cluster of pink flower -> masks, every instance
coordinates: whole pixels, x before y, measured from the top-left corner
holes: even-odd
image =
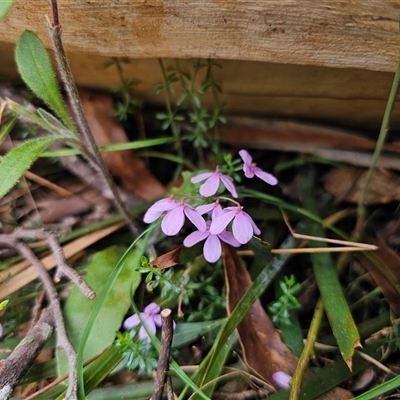
[[[222,250],[220,239],[221,240],[235,247],[248,243],[254,234],[259,235],[261,232],[251,217],[246,213],[238,202],[231,200],[237,205],[229,207],[222,208],[219,197],[215,202],[193,208],[183,200],[179,201],[172,197],[160,200],[150,207],[144,217],[144,222],[151,223],[158,219],[162,214],[166,212],[161,224],[162,231],[168,236],[175,236],[183,226],[185,221],[185,215],[198,230],[186,237],[183,243],[185,247],[190,247],[205,239],[203,251],[205,259],[209,262],[215,262],[220,258]],[[221,182],[234,198],[238,197],[236,189],[232,178],[220,172],[218,165],[216,171],[199,174],[191,179],[192,184],[205,181],[200,187],[200,194],[205,197],[210,197],[217,193]],[[243,172],[248,179],[256,176],[271,185],[275,185],[279,182],[274,176],[262,170],[253,163],[250,154],[245,150],[240,150],[239,154],[243,161]],[[232,233],[226,229],[232,221]],[[206,221],[202,215],[208,215],[212,218]]]

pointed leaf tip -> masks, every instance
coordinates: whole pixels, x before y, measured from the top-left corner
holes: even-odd
[[[75,130],[65,107],[59,91],[54,71],[52,67],[50,59],[43,43],[39,37],[33,32],[29,30],[25,30],[20,37],[16,45],[15,56],[18,70],[23,80],[32,91],[52,108],[70,129]]]

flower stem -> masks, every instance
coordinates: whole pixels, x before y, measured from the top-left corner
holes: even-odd
[[[86,157],[89,162],[106,184],[113,196],[113,201],[115,205],[126,219],[133,233],[137,235],[139,231],[134,223],[128,210],[121,198],[109,172],[105,166],[99,150],[91,131],[83,110],[76,85],[71,72],[61,37],[61,25],[59,24],[58,13],[57,0],[52,0],[51,2],[53,17],[53,22],[50,24],[49,29],[61,78],[63,82],[75,117],[82,143],[81,144],[82,149],[86,149],[91,153],[92,157]]]

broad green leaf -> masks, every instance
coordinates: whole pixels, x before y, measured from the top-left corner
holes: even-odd
[[[61,139],[54,137],[46,136],[44,137],[38,138],[26,141],[6,154],[0,164],[0,199],[11,190],[11,189],[19,180],[23,174],[39,156],[41,152],[53,143]]]
[[[311,253],[310,256],[312,263],[317,284],[324,303],[325,311],[342,356],[351,370],[351,362],[354,352],[354,348],[360,345],[360,337],[356,326],[345,298],[331,254],[327,253]],[[303,196],[305,209],[315,212],[318,208],[316,202],[314,188],[315,181],[313,172],[309,170],[303,174]],[[323,238],[324,234],[322,226],[318,222],[307,220],[308,231],[308,235]],[[318,241],[310,241],[310,247],[326,247],[325,243]]]
[[[75,132],[75,129],[66,110],[60,94],[54,72],[47,52],[40,38],[33,31],[25,30],[19,39],[16,46],[16,61],[20,75],[24,81],[36,95],[46,102],[57,114],[64,122],[68,128]]]
[[[83,352],[83,359],[87,360],[103,350],[112,343],[115,337],[115,333],[121,326],[123,319],[131,304],[131,295],[136,289],[140,281],[140,274],[134,268],[138,260],[137,252],[133,251],[128,256],[118,277],[94,322]],[[97,294],[96,298],[91,301],[84,296],[77,287],[73,288],[64,308],[64,315],[69,337],[75,348],[79,345],[90,316],[98,301],[99,295],[108,282],[111,274],[126,249],[119,246],[113,246],[95,254],[86,267],[87,273],[84,278]],[[65,374],[68,370],[68,364],[63,351],[57,351],[59,375]]]
[[[15,0],[1,0],[0,3],[0,21],[4,19],[12,7],[14,3]]]

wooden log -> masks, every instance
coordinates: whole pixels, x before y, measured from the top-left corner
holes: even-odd
[[[272,115],[379,126],[396,65],[400,47],[400,38],[398,31],[399,0],[302,1],[290,0],[282,1],[222,0],[206,2],[202,1],[162,0],[89,0],[85,1],[59,0],[60,20],[63,27],[63,38],[77,82],[82,86],[105,88],[118,85],[117,75],[113,69],[104,70],[104,64],[109,56],[135,58],[125,71],[127,77],[138,79],[142,82],[137,91],[150,102],[163,103],[163,96],[153,97],[153,86],[161,77],[155,58],[208,58],[221,59],[223,70],[217,72],[217,77],[222,81],[224,88],[222,100],[226,101],[229,110]],[[13,46],[24,29],[31,29],[37,33],[50,48],[45,17],[51,14],[48,0],[23,1],[16,0],[14,7],[0,26],[0,74],[17,75],[13,57]],[[400,112],[396,110],[395,121],[400,122]],[[211,99],[206,101],[207,106],[212,106]]]
[[[63,27],[63,39],[69,52],[133,58],[210,58],[261,61],[287,64],[314,65],[341,68],[353,68],[382,71],[394,71],[400,46],[400,38],[398,34],[398,22],[400,1],[382,0],[315,1],[279,0],[222,0],[206,2],[202,0],[121,0],[117,1],[103,0],[59,0],[60,21]],[[48,44],[45,15],[51,15],[49,0],[38,0],[32,1],[16,0],[14,7],[0,27],[0,42],[15,43],[24,29],[32,29]]]

